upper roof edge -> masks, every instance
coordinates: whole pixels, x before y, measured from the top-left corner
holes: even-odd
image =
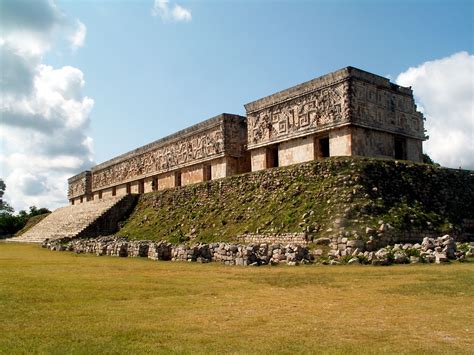
[[[412,94],[411,88],[406,88],[390,82],[388,78],[351,66],[348,66],[332,72],[277,92],[246,104],[244,106],[248,114],[249,113],[255,111],[304,94],[307,92],[316,90],[350,78],[355,78],[381,86],[382,86],[399,91],[404,94]]]

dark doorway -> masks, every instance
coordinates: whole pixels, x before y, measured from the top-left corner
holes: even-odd
[[[328,136],[323,138],[320,138],[319,141],[320,156],[323,158],[330,157],[329,140]]]
[[[116,187],[114,187],[116,186],[112,187],[112,196],[116,196]]]
[[[143,194],[144,192],[144,180],[142,179],[143,180],[139,180],[138,185],[138,192],[139,194]]]
[[[277,145],[267,148],[266,155],[266,160],[267,168],[278,167],[279,165],[278,145]]]
[[[175,186],[177,187],[181,186],[181,172],[177,171],[179,172],[175,172]]]
[[[152,191],[156,191],[158,188],[158,180],[157,178],[153,178],[152,183]]]
[[[203,181],[210,181],[211,179],[211,166],[209,165],[204,165],[203,168]]]
[[[130,194],[131,192],[131,185],[132,184],[128,183],[126,185],[126,194]]]
[[[406,139],[399,137],[395,137],[394,144],[394,155],[395,159],[406,160]]]
[[[102,191],[99,191],[99,199],[102,199]]]

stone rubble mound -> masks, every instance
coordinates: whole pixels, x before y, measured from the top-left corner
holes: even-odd
[[[352,245],[351,241],[342,240],[349,246],[342,246],[339,244],[336,249],[332,249],[327,253],[327,258],[323,260],[323,263],[335,264],[342,263],[355,264],[360,263],[364,264],[381,265],[416,263],[424,262],[427,263],[438,263],[448,262],[451,260],[458,260],[462,261],[469,257],[474,257],[474,243],[456,243],[455,239],[448,235],[436,238],[425,237],[421,243],[410,243],[389,245],[374,251],[368,251],[361,242],[356,240],[356,244]],[[322,256],[322,250],[319,249],[314,252],[317,256]]]
[[[270,243],[251,244],[217,243],[189,245],[174,245],[165,241],[131,241],[123,237],[107,236],[91,239],[77,239],[67,238],[43,241],[42,246],[51,250],[64,251],[71,251],[77,253],[91,253],[99,256],[103,255],[123,257],[146,257],[153,260],[200,262],[198,263],[218,262],[228,265],[248,265],[253,266],[286,264],[293,265],[316,263],[335,265],[340,264],[363,264],[382,265],[416,263],[443,263],[452,260],[462,261],[469,257],[474,257],[474,243],[456,243],[452,237],[447,235],[437,238],[425,238],[421,244],[397,244],[385,247],[375,251],[360,251],[357,247],[351,255],[341,255],[340,250],[329,250],[326,256],[321,249],[310,250],[307,245]]]

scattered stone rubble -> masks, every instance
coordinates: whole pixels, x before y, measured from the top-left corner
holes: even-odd
[[[236,237],[238,241],[243,244],[259,244],[263,243],[278,244],[293,244],[306,245],[308,242],[308,236],[306,232],[301,233],[253,233],[243,234]]]
[[[451,260],[464,260],[465,258],[474,256],[474,243],[456,243],[454,239],[448,235],[436,238],[425,237],[421,243],[408,243],[391,245],[375,250],[371,244],[372,238],[367,243],[360,239],[350,240],[346,238],[338,238],[337,243],[332,239],[329,243],[330,249],[327,255],[327,259],[322,261],[324,263],[334,264],[344,262],[351,264],[356,264],[360,263],[364,264],[381,265],[416,263],[424,262],[429,263],[438,263],[448,262]],[[313,254],[323,256],[322,249],[316,249]]]
[[[294,265],[316,263],[335,265],[340,264],[363,264],[382,265],[416,263],[443,263],[452,260],[463,260],[469,257],[474,257],[474,243],[456,243],[452,237],[447,235],[437,238],[424,238],[422,243],[410,244],[397,244],[372,251],[366,250],[366,245],[363,240],[342,238],[335,244],[331,238],[321,238],[314,241],[315,249],[311,249],[305,245],[294,244],[268,243],[251,244],[217,243],[189,245],[176,245],[163,241],[156,242],[148,241],[130,241],[126,238],[114,236],[108,236],[91,239],[72,239],[66,238],[59,240],[45,241],[42,246],[51,250],[70,251],[77,253],[91,253],[99,256],[103,255],[125,257],[147,257],[153,260],[163,260],[182,261],[206,263],[211,262],[218,262],[228,265],[248,265],[252,266],[285,264]]]

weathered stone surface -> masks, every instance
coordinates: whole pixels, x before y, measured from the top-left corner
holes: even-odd
[[[317,245],[329,245],[331,241],[330,238],[318,238],[314,240],[314,244]]]
[[[219,243],[188,245],[174,245],[168,242],[130,241],[125,238],[112,236],[106,236],[93,239],[75,239],[67,238],[44,241],[43,247],[58,251],[72,251],[78,253],[92,253],[98,255],[106,255],[124,257],[147,257],[153,260],[166,260],[196,262],[200,263],[219,262],[228,265],[273,265],[284,264],[296,266],[296,265],[317,262],[324,264],[337,265],[342,263],[355,264],[389,265],[393,263],[398,264],[427,262],[425,263],[444,263],[456,259],[462,261],[471,254],[474,247],[466,243],[455,243],[451,236],[424,241],[425,245],[429,243],[434,248],[441,248],[435,245],[452,244],[455,251],[452,259],[444,252],[429,250],[424,251],[421,244],[399,244],[382,248],[374,252],[354,250],[352,254],[339,250],[329,250],[326,257],[322,249],[310,251],[306,245],[271,243],[253,243],[248,245],[231,243]]]
[[[277,93],[245,105],[248,119],[248,146],[251,151],[252,171],[268,168],[277,164],[281,166],[307,161],[322,156],[359,155],[391,157],[421,161],[422,150],[421,143],[424,138],[423,117],[416,109],[411,89],[397,86],[385,78],[350,67],[348,67]],[[272,152],[278,152],[278,162],[273,157]]]
[[[128,215],[136,202],[136,196],[128,195],[129,196],[112,197],[77,205],[71,205],[60,208],[51,213],[39,223],[20,236],[11,239],[9,241],[29,243],[41,243],[46,239],[78,238],[95,237],[106,234],[116,233],[118,226],[118,222]]]
[[[448,262],[449,260],[446,254],[444,253],[435,253],[435,262],[438,264],[445,262]]]
[[[226,154],[235,157],[240,157],[244,154],[243,147],[245,143],[245,135],[238,130],[242,127],[245,132],[245,118],[237,115],[222,114],[184,130],[154,142],[106,162],[92,168],[92,191],[144,177],[150,175],[155,175],[171,171],[178,168],[192,165],[204,161],[222,157]]]
[[[45,241],[43,247],[60,251],[67,250],[79,253],[94,253],[98,255],[107,255],[123,257],[147,257],[153,260],[163,260],[184,261],[204,263],[211,262],[220,262],[227,265],[260,265],[285,263],[289,265],[295,265],[312,262],[313,258],[306,246],[294,244],[268,244],[264,243],[247,245],[227,243],[220,243],[189,245],[173,245],[167,242],[129,241],[125,238],[108,236],[94,239],[69,239]]]
[[[348,262],[348,264],[360,264],[360,262],[358,258],[351,258]]]
[[[69,198],[71,202],[79,203],[92,199],[131,193],[142,193],[214,179],[248,171],[252,165],[252,171],[277,166],[283,166],[330,156],[372,156],[421,161],[422,151],[421,142],[425,139],[422,114],[416,110],[412,90],[392,83],[385,78],[350,66],[245,105],[247,118],[236,115],[222,114],[105,162],[69,179]],[[377,192],[377,186],[371,190]]]
[[[308,238],[307,233],[281,233],[277,234],[273,233],[247,234],[239,235],[236,239],[241,243],[245,244],[260,243],[267,243],[296,244],[300,244],[304,245],[308,243]]]
[[[83,199],[91,195],[92,190],[91,189],[91,182],[92,177],[90,171],[85,171],[68,179],[68,199],[72,199],[83,196]]]

